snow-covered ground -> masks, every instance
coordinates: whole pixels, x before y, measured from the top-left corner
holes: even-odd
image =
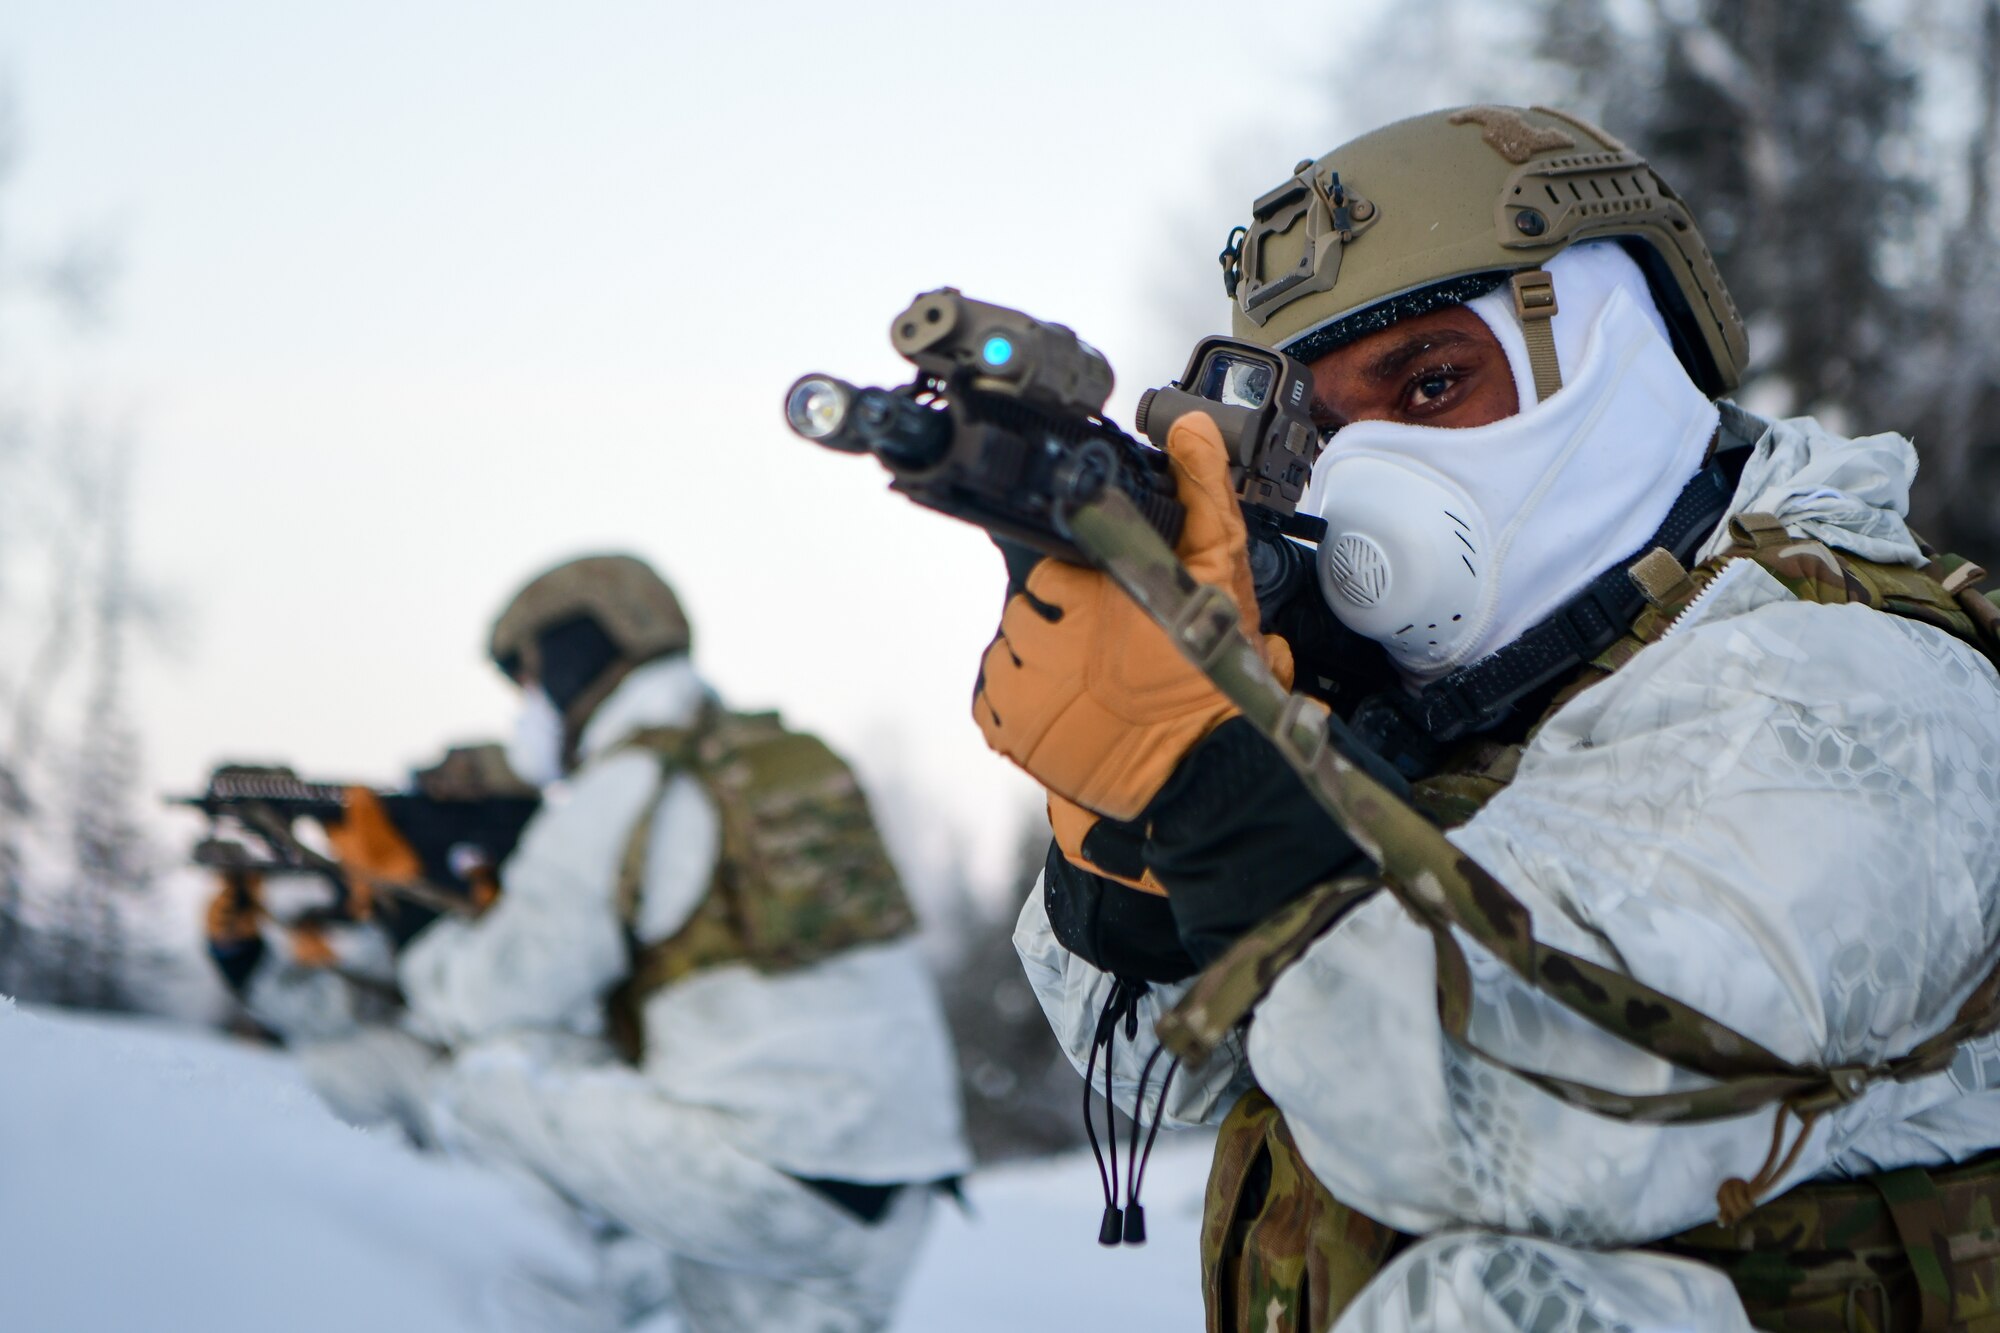
[[[464,1165],[422,1158],[333,1121],[282,1060],[189,1032],[25,1013],[0,1000],[0,1328],[12,1333],[269,1333],[273,1330],[383,1331],[589,1328],[597,1284],[593,1248],[566,1216],[536,1206],[508,1183]]]
[[[570,1217],[510,1183],[466,1165],[415,1155],[393,1141],[346,1128],[323,1111],[283,1057],[186,1029],[19,1011],[0,998],[0,1329],[10,1333],[316,1333],[605,1328],[593,1246]],[[1196,1252],[1207,1143],[1163,1140],[1146,1181],[1150,1245],[1108,1252],[1094,1244],[1101,1188],[1088,1155],[984,1171],[967,1184],[973,1217],[941,1208],[897,1322],[899,1330],[995,1333],[1033,1327],[1196,1328],[1201,1321]]]
[[[1163,1136],[1142,1183],[1149,1241],[1142,1247],[1105,1250],[1095,1242],[1102,1209],[1102,1188],[1088,1153],[990,1169],[968,1181],[971,1218],[946,1208],[934,1226],[896,1322],[899,1333],[1019,1333],[1023,1330],[1199,1330],[1203,1319],[1198,1266],[1201,1203],[1213,1141],[1208,1135]]]

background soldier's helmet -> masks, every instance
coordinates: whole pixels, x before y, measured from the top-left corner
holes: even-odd
[[[1620,240],[1644,272],[1690,378],[1712,397],[1727,393],[1740,383],[1748,348],[1743,324],[1687,208],[1639,155],[1589,123],[1549,109],[1482,106],[1435,112],[1391,124],[1297,167],[1292,178],[1255,201],[1249,225],[1234,230],[1222,257],[1236,335],[1308,361],[1400,318],[1470,299],[1511,280],[1526,319],[1554,313],[1539,266],[1572,245],[1603,239]]]
[[[630,665],[689,650],[692,630],[673,589],[647,563],[625,554],[582,557],[548,570],[524,586],[503,610],[492,630],[489,646],[490,657],[511,677],[546,680],[546,665],[540,658],[551,634],[586,621],[595,626],[619,659]]]

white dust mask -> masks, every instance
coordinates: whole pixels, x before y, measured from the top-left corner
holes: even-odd
[[[1575,310],[1559,265],[1550,266],[1565,316],[1585,316],[1584,337],[1563,356],[1564,387],[1540,404],[1525,390],[1526,411],[1488,425],[1463,430],[1364,420],[1340,429],[1317,461],[1302,508],[1328,520],[1317,563],[1323,594],[1338,617],[1355,631],[1381,642],[1407,677],[1429,681],[1505,646],[1651,537],[1700,463],[1717,423],[1717,409],[1688,378],[1667,340],[1635,265],[1628,280],[1604,283],[1596,310]]]
[[[511,768],[524,781],[536,787],[547,787],[564,777],[563,757],[565,725],[560,712],[541,685],[532,685],[523,690],[513,734],[506,747],[506,757]]]

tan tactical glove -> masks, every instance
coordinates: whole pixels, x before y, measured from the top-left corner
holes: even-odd
[[[461,843],[451,848],[448,854],[449,867],[453,874],[468,886],[470,900],[475,914],[482,914],[497,902],[501,892],[501,887],[497,867],[491,862],[483,848],[471,843]]]
[[[973,711],[989,745],[1035,777],[1052,795],[1101,816],[1135,818],[1165,783],[1189,748],[1239,711],[1181,655],[1163,632],[1107,575],[1046,558],[1030,574],[1024,591],[1008,600],[996,638],[985,654]],[[1241,611],[1245,628],[1280,678],[1290,684],[1290,648],[1277,636],[1261,636],[1243,520],[1228,479],[1227,456],[1218,430],[1206,414],[1192,412],[1175,423],[1166,442],[1186,519],[1177,552],[1197,580],[1225,588]]]
[[[336,964],[339,960],[326,928],[319,923],[295,925],[288,932],[288,944],[292,962],[298,966],[310,968],[328,967]]]
[[[259,936],[259,925],[263,913],[261,905],[262,876],[242,870],[227,870],[220,873],[220,887],[208,904],[205,914],[205,930],[207,938],[212,945],[225,949],[246,943]]]
[[[1083,848],[1084,841],[1101,820],[1098,815],[1052,792],[1047,792],[1048,817],[1055,840],[1067,861],[1081,869],[1142,892],[1164,896],[1166,891],[1147,869],[1136,878],[1112,870],[1093,861]]]
[[[325,826],[327,839],[341,865],[350,877],[352,894],[348,909],[356,919],[366,919],[372,907],[371,887],[375,882],[408,883],[423,878],[422,860],[392,823],[377,793],[363,786],[348,787],[342,818]]]

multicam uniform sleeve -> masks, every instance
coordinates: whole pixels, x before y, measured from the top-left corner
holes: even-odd
[[[1994,962],[2000,856],[2000,684],[1983,658],[1938,631],[1856,606],[1801,605],[1761,572],[1747,571],[1616,676],[1570,703],[1535,739],[1512,786],[1452,838],[1527,905],[1543,940],[1623,970],[1736,1028],[1789,1060],[1817,1065],[1872,1062],[1901,1053],[1941,1027]],[[1774,1112],[1681,1127],[1622,1123],[1567,1106],[1444,1037],[1436,1013],[1432,940],[1388,895],[1379,895],[1348,915],[1275,985],[1256,1013],[1247,1048],[1258,1080],[1287,1116],[1303,1154],[1335,1196],[1396,1227],[1419,1234],[1468,1224],[1598,1247],[1647,1241],[1713,1218],[1720,1181],[1754,1176],[1769,1150]],[[1527,986],[1467,941],[1476,990],[1473,1041],[1518,1066],[1637,1094],[1683,1087],[1695,1080],[1604,1033]],[[1875,1089],[1819,1121],[1779,1189],[1823,1171],[1851,1142],[1973,1090],[1957,1072]]]
[[[1053,934],[1044,904],[1043,885],[1038,879],[1017,920],[1014,943],[1029,980],[1059,1043],[1080,1075],[1089,1067],[1093,1039],[1114,987],[1114,978],[1067,950]],[[1219,1123],[1250,1084],[1248,1069],[1236,1037],[1231,1035],[1201,1068],[1176,1070],[1161,1123],[1171,1128]],[[1153,1034],[1156,1022],[1185,993],[1186,983],[1149,986],[1136,1002],[1135,1038],[1126,1038],[1126,1024],[1120,1023],[1110,1058],[1114,1102],[1129,1115],[1134,1113],[1142,1070],[1159,1045]],[[1144,1105],[1149,1118],[1159,1109],[1159,1092],[1170,1055],[1155,1062]],[[1100,1051],[1092,1081],[1102,1089],[1104,1057]]]

